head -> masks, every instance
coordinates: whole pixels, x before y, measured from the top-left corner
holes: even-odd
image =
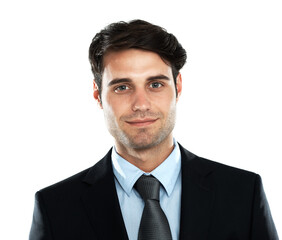
[[[182,81],[179,71],[186,61],[186,53],[173,35],[168,33],[162,28],[144,21],[136,20],[128,23],[122,22],[111,24],[95,36],[90,46],[89,56],[94,76],[94,98],[99,102],[100,106],[103,110],[108,129],[115,139],[117,144],[134,149],[147,149],[157,145],[170,137],[175,124],[176,104],[182,89]]]
[[[129,49],[134,48],[153,52],[159,55],[164,61],[167,64],[171,67],[174,80],[176,87],[176,77],[178,76],[180,69],[184,66],[187,57],[185,49],[181,45],[173,34],[168,33],[165,29],[142,20],[135,20],[128,22],[122,22],[112,23],[95,35],[89,49],[89,59],[95,82],[99,90],[100,95],[102,92],[102,76],[104,68],[104,57],[108,52]]]

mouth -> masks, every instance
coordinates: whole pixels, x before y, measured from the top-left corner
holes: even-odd
[[[159,119],[151,119],[148,118],[144,119],[137,119],[129,121],[127,121],[125,122],[132,126],[139,127],[143,127],[148,126],[156,122]]]

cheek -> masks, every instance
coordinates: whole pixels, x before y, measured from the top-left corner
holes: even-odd
[[[156,108],[157,108],[163,112],[168,112],[174,107],[176,103],[176,99],[175,95],[171,94],[167,94],[167,95],[158,96],[157,101],[156,99],[155,104]]]
[[[126,102],[123,102],[119,101],[116,99],[108,97],[104,105],[104,111],[106,115],[112,119],[114,118],[118,121],[122,115],[126,112]]]

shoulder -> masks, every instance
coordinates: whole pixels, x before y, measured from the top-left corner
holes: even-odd
[[[249,184],[251,188],[259,178],[260,180],[260,176],[256,173],[243,169],[221,163],[215,161],[200,157],[195,158],[197,159],[199,166],[204,167],[210,170],[210,172],[213,176],[216,181],[226,185],[233,186],[235,185],[238,186],[248,185]]]
[[[183,171],[190,173],[195,175],[196,174],[202,177],[210,176],[216,183],[228,186],[238,186],[249,185],[249,187],[253,187],[256,182],[260,182],[261,180],[260,176],[256,173],[246,170],[231,166],[208,159],[198,156],[190,152],[184,148],[180,145],[181,152],[182,158],[182,163]]]
[[[38,191],[36,195],[41,195],[47,197],[57,198],[59,197],[66,198],[71,197],[75,195],[79,195],[92,184],[96,181],[110,176],[111,166],[110,156],[111,154],[111,149],[104,157],[91,167],[84,170],[76,174],[56,183],[42,189]]]
[[[85,188],[87,186],[84,186],[83,180],[91,168],[88,168],[74,175],[56,183],[44,188],[40,190],[36,193],[36,198],[39,199],[43,198],[46,199],[52,199],[56,201],[61,199],[64,198],[68,198],[78,194],[81,190]]]

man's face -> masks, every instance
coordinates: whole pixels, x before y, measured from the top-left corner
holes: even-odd
[[[104,111],[105,120],[109,131],[115,139],[118,144],[122,144],[124,147],[138,149],[147,149],[155,146],[170,137],[172,138],[172,131],[175,125],[176,103],[181,92],[182,86],[181,76],[177,76],[177,85],[178,97],[176,98],[175,87],[171,68],[162,60],[158,54],[152,52],[134,49],[113,52],[109,52],[104,58],[104,71],[102,77],[102,87],[101,100],[100,102],[98,90],[94,84],[94,96],[99,102]]]

